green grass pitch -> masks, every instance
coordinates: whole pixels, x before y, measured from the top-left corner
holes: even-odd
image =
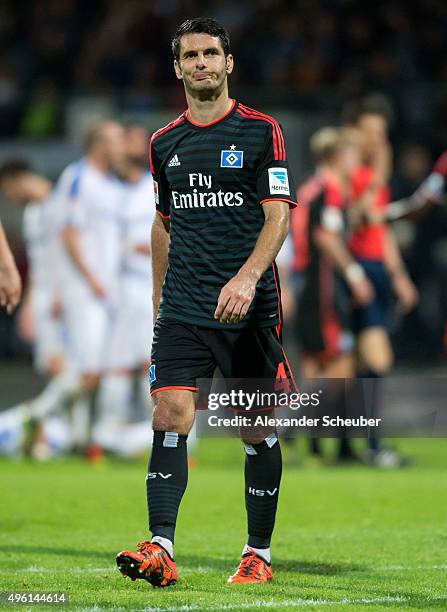
[[[115,565],[115,554],[146,537],[145,462],[128,464],[109,460],[93,467],[73,459],[40,464],[0,461],[0,591],[68,591],[72,610],[253,610],[265,607],[271,610],[303,609],[322,610],[390,610],[447,610],[447,440],[399,440],[399,448],[414,456],[414,466],[398,471],[376,471],[363,467],[309,467],[284,470],[277,525],[272,546],[274,581],[268,585],[226,585],[226,578],[236,567],[245,538],[245,518],[243,502],[243,453],[237,440],[202,440],[198,452],[198,466],[190,471],[189,485],[181,507],[176,538],[176,555],[181,581],[174,587],[157,591],[144,581],[133,582],[120,576]],[[51,609],[47,606],[33,606],[26,609]],[[2,609],[25,609],[9,605]]]

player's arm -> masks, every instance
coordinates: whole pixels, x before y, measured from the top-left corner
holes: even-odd
[[[262,149],[259,153],[259,159],[256,172],[257,190],[258,200],[262,206],[264,214],[264,223],[253,251],[245,263],[238,272],[221,290],[214,316],[218,320],[222,323],[238,323],[244,318],[255,296],[257,282],[273,262],[284,241],[289,229],[289,206],[296,207],[295,195],[296,190],[289,172],[283,134],[280,126],[275,120],[271,119],[266,122],[265,140]]]
[[[374,295],[374,290],[370,282],[366,276],[362,268],[352,257],[346,247],[341,235],[337,232],[318,225],[313,232],[313,238],[317,247],[330,262],[334,267],[345,279],[357,303],[361,305],[365,305],[371,301]]]
[[[418,299],[418,292],[407,272],[398,247],[394,233],[389,226],[386,230],[385,244],[384,263],[390,277],[393,289],[398,299],[398,309],[402,312],[409,312],[416,306]]]
[[[409,216],[413,213],[426,210],[434,205],[440,204],[443,200],[446,189],[446,177],[439,172],[433,172],[411,196],[390,203],[386,212],[386,221],[395,221]]]
[[[221,290],[214,316],[222,323],[236,323],[244,318],[255,295],[256,285],[266,270],[271,266],[283,243],[288,233],[290,213],[288,203],[275,201],[265,201],[262,205],[265,217],[264,224],[252,253],[236,275]]]
[[[153,308],[154,322],[156,320],[162,292],[162,289],[168,266],[169,234],[169,219],[164,219],[157,214],[152,225],[151,238],[152,262],[153,286]]]
[[[102,298],[106,296],[106,291],[99,281],[92,275],[83,257],[80,245],[79,234],[79,229],[70,225],[66,225],[62,231],[62,239],[66,250],[73,264],[88,284],[95,296]]]
[[[162,295],[162,290],[168,266],[168,255],[170,239],[170,211],[171,191],[164,171],[162,162],[157,153],[155,142],[156,137],[152,136],[150,144],[150,169],[153,179],[154,197],[156,213],[151,232],[152,271],[153,279],[153,295],[152,293],[154,324],[157,318],[159,307]]]
[[[413,213],[420,211],[432,205],[434,202],[426,198],[419,190],[407,198],[403,198],[399,200],[394,201],[389,204],[386,210],[385,217],[386,221],[395,221],[407,217]]]
[[[30,344],[34,342],[35,338],[35,323],[33,313],[32,301],[33,283],[30,277],[28,279],[23,290],[21,302],[17,317],[17,330],[20,337]]]
[[[80,234],[87,221],[85,208],[80,197],[81,181],[81,173],[70,175],[66,182],[63,175],[61,178],[58,187],[60,201],[60,205],[64,207],[66,211],[65,216],[65,221],[61,231],[61,237],[63,245],[72,263],[86,282],[95,296],[102,298],[106,296],[106,291],[99,281],[94,277],[85,261],[80,244]]]
[[[415,212],[425,210],[434,205],[440,204],[444,201],[447,188],[447,151],[439,157],[435,164],[431,173],[414,193],[408,197],[390,203],[386,212],[386,221],[393,221],[404,218]]]
[[[11,251],[1,223],[0,221],[0,306],[5,307],[9,315],[11,314],[18,303],[20,299],[22,287],[21,280]]]

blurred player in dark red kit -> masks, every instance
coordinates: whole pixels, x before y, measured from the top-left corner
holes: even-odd
[[[351,294],[357,304],[367,304],[373,299],[373,289],[361,267],[354,260],[345,245],[346,224],[345,211],[349,193],[349,181],[360,160],[359,141],[352,129],[322,128],[311,139],[311,148],[317,164],[316,173],[298,191],[299,196],[306,199],[308,207],[307,233],[308,237],[308,262],[304,274],[304,283],[299,304],[299,331],[304,354],[302,362],[304,377],[309,378],[319,376],[341,378],[351,378],[354,372],[352,356],[354,341],[350,327]]]
[[[349,200],[351,178],[360,162],[360,135],[356,129],[324,127],[313,135],[310,145],[316,164],[316,172],[298,191],[298,198],[307,212],[305,220],[291,225],[295,259],[301,252],[300,260],[304,262],[303,283],[298,302],[296,325],[302,351],[302,370],[305,378],[353,378],[355,370],[353,353],[355,341],[351,328],[352,304],[366,305],[373,299],[374,291],[362,268],[353,258],[346,245],[346,207]],[[352,456],[349,442],[342,438],[339,449],[339,458],[344,459]],[[321,453],[318,439],[311,439],[311,451],[315,456]],[[307,247],[307,253],[301,253],[303,242]]]
[[[363,161],[352,178],[352,205],[350,209],[350,220],[353,230],[349,243],[350,251],[374,286],[374,299],[366,305],[355,307],[353,315],[354,330],[357,335],[358,377],[376,379],[388,373],[393,363],[393,354],[387,327],[393,292],[397,300],[397,308],[402,314],[414,309],[418,299],[417,291],[407,272],[399,251],[394,234],[384,220],[385,212],[390,200],[388,184],[391,172],[392,154],[388,133],[389,115],[387,105],[379,98],[370,96],[347,108],[345,112],[345,122],[358,128],[363,136]],[[369,438],[368,461],[375,465],[388,467],[401,464],[400,456],[382,447],[376,438]],[[370,408],[374,413],[377,396],[377,385],[374,383]]]

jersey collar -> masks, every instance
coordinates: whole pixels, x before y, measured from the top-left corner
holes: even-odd
[[[232,99],[232,103],[228,111],[224,115],[217,119],[209,123],[204,124],[200,124],[195,122],[190,118],[189,114],[189,110],[185,110],[184,117],[188,123],[197,128],[201,128],[201,129],[209,127],[214,125],[222,121],[231,115],[235,111],[237,104],[235,99]]]

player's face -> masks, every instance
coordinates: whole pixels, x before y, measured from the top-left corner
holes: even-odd
[[[361,163],[361,154],[359,146],[353,143],[354,144],[349,144],[341,151],[340,156],[340,166],[342,174],[345,179],[350,179],[358,167]]]
[[[3,179],[0,186],[0,190],[8,201],[15,204],[24,204],[29,200],[27,187],[28,183],[28,178],[26,174],[22,174],[17,176]]]
[[[109,123],[104,129],[102,135],[102,147],[105,160],[111,169],[116,169],[120,168],[123,162],[125,152],[124,145],[124,129],[117,123]]]
[[[187,34],[182,37],[180,43],[180,59],[173,62],[177,78],[183,80],[186,91],[192,95],[204,99],[214,96],[222,91],[225,85],[227,77],[233,70],[233,59],[231,55],[225,56],[220,39],[211,35],[200,33],[202,34]]]
[[[124,152],[126,159],[133,163],[138,164],[143,167],[148,166],[148,146],[149,136],[147,130],[142,127],[137,126],[128,128],[125,132],[124,141]]]
[[[376,114],[365,114],[360,117],[358,121],[358,127],[364,135],[364,141],[367,153],[373,151],[377,148],[383,146],[387,141],[387,123],[384,117]]]

